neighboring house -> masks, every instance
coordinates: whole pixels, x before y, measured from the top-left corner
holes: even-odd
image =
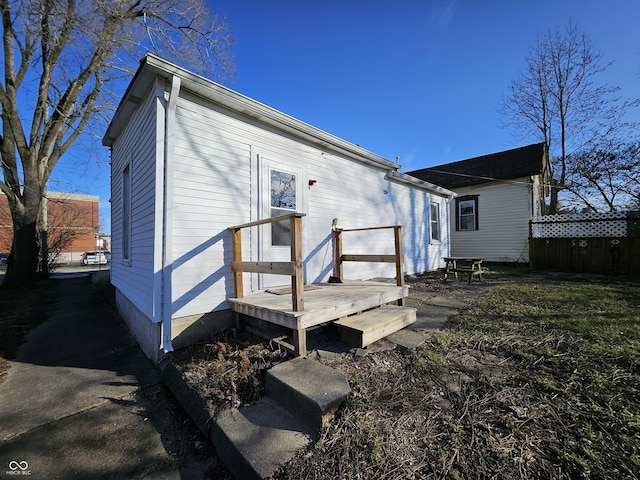
[[[229,227],[296,211],[304,214],[302,235],[305,283],[327,282],[333,271],[332,226],[335,218],[342,229],[402,224],[406,274],[438,269],[442,257],[450,254],[447,204],[453,192],[398,172],[399,165],[150,54],[143,59],[116,112],[102,142],[111,149],[112,189],[112,258],[111,281],[115,287],[119,311],[147,355],[155,361],[201,326],[210,333],[233,324],[228,298],[233,297],[232,240]],[[289,256],[288,231],[263,225],[251,228],[243,243],[243,260],[280,262]],[[349,253],[393,253],[393,236],[350,233]],[[357,263],[345,266],[345,278],[360,279],[395,275],[392,264]],[[281,276],[253,273],[244,277],[244,292],[255,292],[288,281]]]
[[[96,250],[98,244],[96,236],[99,232],[99,196],[58,192],[47,192],[47,218],[49,238],[49,245],[58,251],[60,255],[54,260],[58,263],[78,263],[86,250]],[[10,253],[13,234],[13,227],[8,200],[4,194],[0,192],[0,253]]]
[[[510,150],[409,172],[408,174],[425,181],[440,185],[457,193],[457,197],[450,203],[451,255],[461,257],[481,257],[488,261],[503,262],[529,262],[529,221],[543,212],[544,206],[543,174],[546,161],[544,143],[539,143]]]

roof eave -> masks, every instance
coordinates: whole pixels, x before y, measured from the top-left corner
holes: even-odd
[[[521,183],[520,180],[525,179],[532,181],[534,177],[541,175],[543,173],[539,173],[535,174],[529,174],[521,175],[503,179],[497,178],[493,179],[467,183],[448,187],[452,189],[457,189],[476,186],[489,184],[494,183]]]
[[[368,164],[386,169],[399,169],[400,165],[361,147],[319,129],[277,110],[169,62],[152,54],[147,53],[126,92],[103,138],[103,145],[111,146],[121,131],[126,120],[148,90],[156,75],[167,79],[175,75],[181,78],[183,88],[199,95],[215,103],[311,143],[321,148],[344,154]]]
[[[423,189],[442,196],[451,197],[456,197],[457,193],[453,191],[426,181],[417,178],[410,175],[393,170],[389,170],[388,176],[393,179],[406,184]]]

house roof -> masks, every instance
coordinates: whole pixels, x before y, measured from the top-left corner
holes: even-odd
[[[181,87],[217,104],[306,141],[324,150],[329,150],[356,160],[389,171],[389,177],[406,184],[441,195],[450,196],[453,192],[424,180],[417,180],[411,176],[399,172],[400,165],[363,148],[310,125],[286,114],[167,61],[149,52],[141,61],[138,69],[126,91],[103,138],[103,145],[112,146],[133,113],[155,81],[159,77],[170,81],[174,76],[180,78]]]
[[[250,98],[165,60],[148,52],[141,61],[138,69],[126,91],[103,138],[103,145],[111,146],[127,122],[131,114],[137,107],[157,77],[169,80],[174,76],[181,78],[181,87],[213,102],[297,136],[312,138],[314,144],[327,148],[333,147],[348,151],[353,155],[357,155],[386,168],[399,168],[400,165],[365,149],[330,134]]]
[[[544,170],[544,143],[538,143],[509,150],[427,168],[406,172],[407,174],[428,182],[436,184],[449,189],[486,183],[498,180],[508,180],[542,174]]]

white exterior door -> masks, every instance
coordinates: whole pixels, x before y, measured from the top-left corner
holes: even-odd
[[[264,157],[260,157],[260,203],[259,210],[261,219],[271,218],[295,212],[306,213],[306,191],[304,187],[304,171],[302,167],[272,160]],[[260,261],[271,261],[275,262],[290,261],[291,255],[290,225],[288,220],[279,222],[266,224],[260,227]],[[290,285],[290,276],[262,274],[259,278],[259,288],[263,289],[274,286]]]

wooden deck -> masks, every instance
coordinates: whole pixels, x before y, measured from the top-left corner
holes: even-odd
[[[293,311],[292,306],[291,294],[276,294],[263,292],[246,296],[242,298],[229,298],[232,310],[238,313],[264,320],[293,330],[296,353],[300,355],[306,355],[306,329],[329,322],[376,307],[399,301],[408,295],[408,287],[379,282],[367,281],[346,281],[342,283],[327,283],[313,284],[313,288],[305,292],[305,308],[301,311]]]
[[[408,287],[404,286],[402,240],[402,225],[347,229],[333,229],[335,247],[334,260],[334,275],[341,283],[326,283],[303,286],[304,268],[302,242],[302,218],[306,214],[296,212],[285,215],[263,219],[231,227],[233,251],[231,267],[234,274],[234,297],[228,299],[236,315],[237,327],[244,328],[242,314],[292,329],[295,355],[306,356],[306,329],[333,321],[374,308],[397,302],[399,306],[408,294]],[[242,230],[278,221],[290,221],[290,261],[242,261]],[[379,230],[393,229],[395,254],[344,254],[342,246],[343,232]],[[343,262],[373,262],[394,263],[396,272],[395,285],[372,281],[344,281]],[[243,272],[289,276],[290,282],[287,293],[266,292],[244,296]],[[388,328],[402,328],[402,323],[398,323],[394,313]],[[411,321],[409,314],[403,321]]]

